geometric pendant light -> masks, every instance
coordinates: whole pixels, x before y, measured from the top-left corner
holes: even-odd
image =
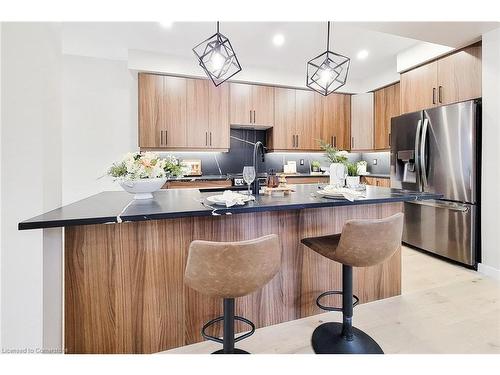
[[[241,71],[241,67],[229,39],[219,32],[219,22],[217,22],[217,31],[216,33],[193,48],[193,50],[201,66],[209,78],[211,79],[215,86],[218,86],[225,81],[240,71]]]
[[[328,22],[327,39],[327,48],[325,52],[310,60],[307,64],[307,75],[306,86],[323,95],[326,96],[335,91],[346,83],[350,63],[350,59],[347,57],[333,52],[329,50],[330,29],[330,22]]]

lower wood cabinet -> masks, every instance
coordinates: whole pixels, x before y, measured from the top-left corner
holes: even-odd
[[[324,183],[328,183],[329,181],[329,176],[306,176],[302,177],[287,177],[287,183],[291,185],[296,184],[311,184]]]
[[[390,182],[390,178],[381,178],[365,176],[361,176],[361,182],[368,185],[383,187],[389,187],[391,186]]]

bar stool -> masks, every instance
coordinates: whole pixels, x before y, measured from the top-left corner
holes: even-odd
[[[316,303],[320,308],[329,311],[342,311],[343,317],[343,323],[332,322],[322,324],[315,329],[312,336],[312,345],[315,353],[322,354],[383,354],[382,348],[368,335],[359,329],[352,326],[353,307],[359,302],[359,298],[353,295],[353,280],[352,267],[366,267],[375,265],[383,262],[394,254],[401,244],[403,224],[403,213],[398,213],[389,217],[381,219],[355,220],[350,220],[345,223],[341,234],[337,234],[319,237],[304,238],[301,242],[322,256],[342,264],[342,291],[330,291],[323,293],[317,298]],[[321,298],[335,294],[342,294],[342,308],[325,306],[320,303]]]
[[[235,348],[235,343],[252,335],[255,330],[255,325],[248,319],[235,315],[234,309],[235,298],[250,294],[261,288],[271,280],[280,269],[281,261],[281,249],[278,235],[272,234],[248,241],[234,242],[223,242],[193,241],[190,245],[184,280],[187,285],[201,293],[209,296],[223,298],[223,315],[208,322],[202,328],[202,336],[206,339],[223,344],[223,349],[217,351],[212,354],[249,354],[245,351]],[[223,320],[223,339],[206,334],[207,328]],[[235,320],[243,322],[249,325],[252,330],[235,338],[234,329]]]

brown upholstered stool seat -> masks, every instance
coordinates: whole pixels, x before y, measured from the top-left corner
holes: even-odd
[[[392,256],[400,247],[403,227],[403,213],[398,213],[389,217],[381,219],[355,220],[350,220],[345,223],[341,234],[336,234],[317,237],[306,238],[301,241],[304,245],[321,255],[327,258],[342,264],[342,291],[330,291],[322,293],[315,302],[320,308],[330,311],[343,311],[343,323],[325,323],[316,328],[313,334],[312,341],[313,348],[316,353],[329,353],[348,354],[352,353],[365,354],[383,354],[382,349],[372,338],[362,331],[352,326],[352,313],[353,307],[359,300],[352,292],[353,286],[352,267],[366,267],[375,265],[383,262]],[[333,294],[342,294],[342,309],[323,306],[320,302],[321,297]],[[357,300],[353,305],[353,297]]]
[[[186,285],[205,295],[222,298],[224,307],[224,315],[207,322],[202,329],[202,336],[207,339],[218,342],[223,344],[223,349],[214,353],[247,353],[239,349],[234,348],[235,343],[251,335],[256,328],[248,319],[234,315],[234,299],[250,294],[266,285],[279,271],[281,263],[281,248],[278,235],[273,234],[246,241],[228,242],[193,241],[190,246],[184,278]],[[219,321],[224,321],[223,339],[208,335],[205,330],[210,326]],[[236,338],[234,336],[234,319],[248,324],[251,328],[250,332]]]

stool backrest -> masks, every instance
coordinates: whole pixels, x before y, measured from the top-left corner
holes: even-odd
[[[389,217],[381,219],[372,219],[350,220],[345,223],[341,235],[338,247],[335,252],[335,260],[347,265],[358,267],[365,267],[375,265],[381,263],[390,257],[399,249],[402,240],[403,220],[404,214],[398,213]]]
[[[278,235],[272,234],[248,241],[228,242],[193,241],[190,245],[184,280],[188,286],[206,295],[223,298],[234,298],[247,295],[261,288],[271,280],[280,269],[281,261],[281,248]]]

